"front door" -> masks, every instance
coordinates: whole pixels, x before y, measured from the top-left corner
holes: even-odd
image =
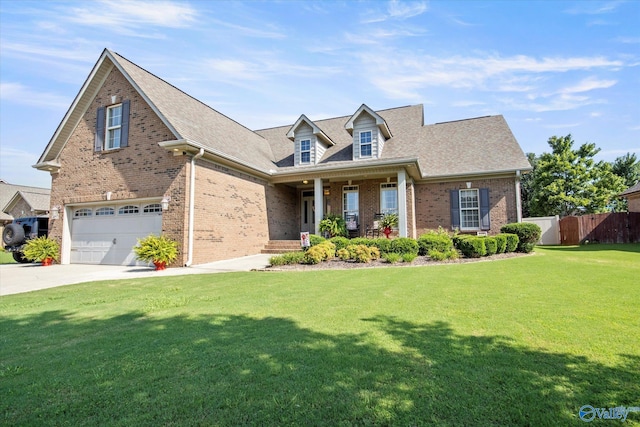
[[[315,217],[314,200],[313,191],[303,191],[301,201],[301,231],[306,232],[315,233]]]

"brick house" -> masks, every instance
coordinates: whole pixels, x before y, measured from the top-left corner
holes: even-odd
[[[317,232],[318,222],[328,213],[347,215],[357,221],[356,234],[362,235],[376,213],[395,212],[400,217],[396,235],[414,237],[439,226],[473,232],[497,233],[503,224],[520,220],[519,176],[531,168],[502,115],[425,125],[422,104],[376,111],[363,104],[352,115],[313,121],[303,114],[292,125],[252,131],[113,52],[105,49],[34,168],[52,173],[50,235],[62,241],[61,263],[135,264],[131,250],[137,239],[151,233],[163,233],[177,240],[181,249],[178,264],[188,265],[259,253],[270,240],[299,240],[301,231]]]
[[[628,212],[640,212],[640,181],[633,186],[629,188],[620,194],[620,196],[626,198],[628,202]]]

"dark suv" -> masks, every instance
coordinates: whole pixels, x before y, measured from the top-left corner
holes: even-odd
[[[49,219],[45,216],[40,217],[27,217],[16,219],[11,223],[5,226],[2,234],[2,238],[5,245],[5,249],[12,253],[14,260],[20,263],[28,263],[29,261],[25,259],[22,251],[23,247],[27,240],[43,236],[48,236],[48,225]]]

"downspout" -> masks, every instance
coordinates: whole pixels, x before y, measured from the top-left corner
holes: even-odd
[[[188,228],[188,258],[185,264],[185,267],[189,267],[193,261],[193,251],[194,229],[194,213],[195,191],[195,172],[196,160],[204,155],[204,148],[200,148],[199,152],[191,158],[190,175],[189,209]]]

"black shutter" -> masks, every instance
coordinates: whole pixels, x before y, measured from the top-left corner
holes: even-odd
[[[450,190],[450,199],[451,219],[452,229],[460,229],[460,219],[459,196],[459,190]]]
[[[122,102],[122,113],[121,132],[120,147],[128,147],[129,118],[130,112],[130,100],[126,100]]]
[[[479,191],[480,216],[480,226],[481,230],[490,230],[490,213],[489,188],[481,188]]]
[[[105,107],[99,107],[97,110],[95,135],[94,142],[94,150],[97,152],[102,151],[104,145],[105,129]]]

